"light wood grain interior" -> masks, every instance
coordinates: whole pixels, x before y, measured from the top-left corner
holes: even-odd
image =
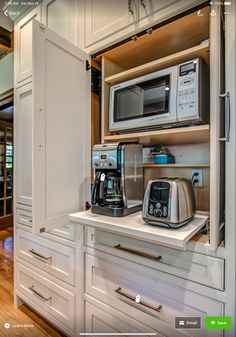
[[[100,104],[100,98],[98,94],[92,93],[91,96],[91,139],[91,147],[95,144],[96,144],[100,143],[101,139],[100,135],[101,133],[100,131],[101,127],[101,123]]]
[[[171,167],[166,167],[148,168],[150,167],[144,169],[144,185],[145,189],[149,180],[153,180],[162,177],[178,177],[187,179],[191,181],[192,173],[192,168],[185,167],[176,169]],[[209,168],[202,168],[203,174],[203,187],[195,187],[194,190],[196,205],[196,209],[199,211],[209,211],[209,198],[210,176],[210,172]]]
[[[101,122],[101,138],[102,142],[114,142],[118,141],[127,142],[138,142],[144,144],[144,146],[153,146],[157,144],[163,144],[169,147],[172,152],[175,146],[180,149],[175,154],[177,160],[175,164],[163,165],[157,165],[153,163],[147,163],[143,165],[144,173],[144,189],[149,179],[156,179],[160,177],[181,177],[191,180],[192,174],[192,170],[198,168],[202,169],[203,175],[203,187],[195,188],[196,206],[199,211],[209,211],[210,169],[209,149],[210,137],[210,125],[200,125],[184,126],[175,128],[155,130],[150,130],[125,133],[109,132],[109,100],[110,86],[117,83],[134,78],[198,57],[203,59],[209,65],[209,7],[205,7],[202,11],[203,16],[198,16],[195,12],[177,20],[167,24],[155,30],[151,35],[145,34],[134,41],[127,42],[98,56],[95,60],[101,64],[102,74]]]
[[[201,10],[203,16],[198,16],[197,11],[161,27],[153,31],[151,35],[147,34],[142,35],[135,41],[131,41],[121,45],[102,54],[124,69],[129,69],[164,57],[198,45],[203,41],[209,38],[209,15],[210,7],[207,7]],[[101,54],[95,59],[100,63]],[[111,73],[106,75],[107,76],[113,75]]]
[[[140,143],[153,145],[158,143],[169,144],[188,144],[201,143],[205,143],[209,142],[210,138],[210,125],[198,125],[196,126],[191,126],[168,129],[152,131],[139,132],[135,133],[123,134],[118,134],[108,135],[104,137],[104,141],[139,141]],[[108,112],[106,115],[108,119]]]
[[[197,144],[193,144],[171,145],[166,147],[175,158],[175,164],[167,164],[159,165],[151,163],[144,164],[144,172],[145,188],[149,179],[155,179],[161,177],[178,177],[188,179],[190,182],[193,174],[192,169],[201,169],[203,177],[203,187],[196,187],[194,188],[196,203],[197,210],[202,211],[209,211],[209,188],[210,182],[209,178],[210,170],[210,150],[209,143],[201,143]],[[152,159],[150,156],[149,158],[151,161]]]
[[[160,70],[164,68],[172,66],[176,64],[196,58],[202,58],[209,65],[209,42],[204,43],[204,44],[196,46],[162,58],[133,68],[111,76],[105,78],[105,82],[111,84],[111,85],[134,78],[153,72]]]

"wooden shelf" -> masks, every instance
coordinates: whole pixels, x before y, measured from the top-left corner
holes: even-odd
[[[202,44],[182,51],[145,64],[119,73],[105,78],[105,82],[110,84],[114,84],[144,75],[148,73],[154,72],[164,68],[169,67],[188,60],[199,57],[205,59],[205,61],[208,61],[209,51],[209,42]]]
[[[141,132],[126,134],[120,134],[114,135],[104,136],[104,141],[109,141],[113,142],[118,141],[137,141],[141,143],[146,144],[154,145],[158,143],[162,143],[166,145],[184,144],[188,144],[207,143],[210,141],[210,125],[198,125],[196,126],[191,126],[160,130],[152,131]]]
[[[142,167],[147,168],[209,168],[210,166],[210,164],[199,164],[190,163],[192,164],[186,163],[188,164],[182,163],[184,164],[180,163],[164,164],[146,163],[142,165],[144,166]]]

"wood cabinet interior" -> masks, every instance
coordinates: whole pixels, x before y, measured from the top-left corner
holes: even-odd
[[[163,142],[167,144],[176,143],[187,143],[210,142],[209,125],[197,126],[183,128],[136,133],[122,134],[118,135],[109,131],[109,99],[110,85],[149,73],[198,57],[203,58],[206,63],[209,64],[209,6],[202,9],[200,17],[197,11],[169,23],[153,31],[152,34],[145,34],[141,36],[135,41],[130,41],[103,53],[95,58],[95,62],[101,64],[102,75],[101,122],[101,137],[102,141],[125,141],[129,139],[133,141],[138,141],[142,143],[146,143],[150,142],[154,144],[157,142]]]
[[[152,34],[146,34],[139,36],[136,41],[130,41],[118,46],[99,55],[94,60],[101,65],[102,74],[101,85],[101,142],[126,141],[136,141],[141,143],[145,146],[152,146],[160,143],[166,145],[173,153],[176,157],[176,164],[162,165],[156,165],[152,163],[147,163],[143,165],[144,171],[144,188],[149,179],[155,179],[161,177],[181,177],[191,180],[192,176],[192,170],[198,168],[202,170],[203,180],[203,187],[195,188],[196,209],[200,211],[209,211],[210,203],[210,161],[209,157],[210,139],[210,125],[197,125],[168,129],[126,133],[120,134],[109,131],[109,100],[110,86],[114,84],[134,78],[198,57],[203,59],[208,66],[209,64],[210,44],[209,40],[210,34],[209,28],[210,22],[210,7],[206,6],[201,11],[202,16],[196,11],[153,30]],[[174,150],[178,148],[178,157]]]
[[[187,49],[198,46],[200,43],[209,38],[209,16],[210,8],[208,6],[201,10],[201,16],[199,16],[197,11],[164,25],[153,31],[152,34],[145,34],[141,36],[135,41],[130,41],[106,52],[96,57],[96,62],[101,62],[101,57],[104,56],[112,61],[124,70],[130,69],[146,63],[151,62]],[[120,70],[111,67],[108,72],[106,72],[105,77],[113,75]]]

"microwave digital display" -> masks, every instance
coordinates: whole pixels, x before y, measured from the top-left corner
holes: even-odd
[[[188,74],[190,72],[195,72],[196,70],[196,63],[192,62],[190,62],[186,64],[180,66],[180,76],[184,76]]]
[[[116,90],[114,98],[114,121],[117,122],[127,120],[140,118],[157,115],[165,114],[169,112],[170,79],[170,75],[160,77],[123,88]]]

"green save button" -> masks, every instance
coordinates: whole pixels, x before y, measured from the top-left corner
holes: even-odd
[[[206,321],[206,329],[222,329],[227,330],[231,329],[231,317],[229,316],[206,316],[205,323]]]

